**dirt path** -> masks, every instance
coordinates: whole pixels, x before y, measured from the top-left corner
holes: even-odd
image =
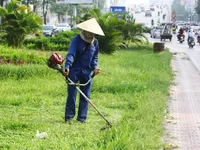
[[[171,89],[171,99],[168,104],[168,115],[166,116],[165,127],[164,125],[165,131],[164,142],[172,148],[170,149],[189,150],[200,150],[200,75],[188,57],[183,53],[177,53],[173,58],[172,63],[172,67],[175,73],[175,77],[174,84]]]

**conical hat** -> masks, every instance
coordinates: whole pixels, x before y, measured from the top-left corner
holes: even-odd
[[[76,27],[77,27],[83,30],[96,34],[104,36],[105,35],[103,31],[98,23],[95,18],[91,18],[93,19],[90,19],[81,23],[76,25]]]

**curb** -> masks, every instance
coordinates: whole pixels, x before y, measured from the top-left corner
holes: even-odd
[[[180,52],[186,55],[189,59],[189,60],[195,68],[200,76],[200,67],[199,69],[195,62],[192,58],[193,57],[190,57],[187,53],[183,52]],[[175,49],[171,49],[173,48],[165,47],[173,51],[177,50]],[[174,52],[169,52],[172,53]],[[179,53],[178,51],[177,53]]]

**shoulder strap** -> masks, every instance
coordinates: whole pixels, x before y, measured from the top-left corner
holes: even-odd
[[[88,49],[91,45],[91,44],[86,42],[85,47],[83,51],[78,57],[80,58]],[[80,39],[82,38],[80,37],[82,36],[78,35]],[[95,41],[94,40],[94,42],[95,42]]]
[[[81,57],[87,50],[91,44],[87,43],[86,44],[86,45],[82,53],[81,53],[77,56],[76,57],[73,63],[74,63],[81,58]],[[80,35],[77,36],[81,39]]]

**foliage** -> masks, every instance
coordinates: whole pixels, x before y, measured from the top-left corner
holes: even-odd
[[[182,20],[182,21],[186,20],[187,22],[187,17],[185,16],[189,16],[187,14],[188,12],[186,10],[184,5],[181,5],[181,0],[174,0],[172,4],[172,10],[175,10],[176,14],[176,20]]]
[[[196,13],[200,16],[200,0],[198,0],[197,3],[197,7],[195,9]]]
[[[66,20],[61,20],[62,17],[66,15],[69,15],[71,17],[71,21],[75,21],[77,23],[81,22],[81,16],[84,14],[88,13],[88,8],[81,7],[83,6],[81,5],[76,5],[77,12],[77,16],[75,17],[73,13],[74,9],[74,6],[69,4],[60,4],[52,3],[50,10],[58,15],[58,18],[59,22],[63,22]]]
[[[143,31],[143,25],[141,24],[136,24],[134,18],[133,18],[127,13],[122,14],[120,19],[119,17],[118,19],[118,14],[108,13],[104,14],[103,15],[99,9],[90,9],[90,11],[84,15],[81,19],[83,21],[93,17],[96,18],[98,22],[103,30],[105,34],[105,37],[97,36],[97,38],[99,41],[100,52],[104,53],[111,54],[115,51],[122,48],[127,47],[132,43],[140,44],[145,38],[148,42],[147,38],[144,36]],[[129,18],[126,17],[130,16],[129,17]]]
[[[106,0],[94,0],[94,6],[97,6],[98,9],[102,11],[104,11],[106,6]],[[98,1],[98,5],[97,3]]]
[[[111,54],[115,51],[120,49],[121,46],[123,46],[123,39],[122,32],[116,29],[115,27],[116,27],[118,23],[118,19],[115,17],[111,15],[105,15],[98,18],[98,21],[101,27],[105,34],[105,36],[97,36],[99,43],[100,52],[104,53]]]
[[[27,39],[25,40],[24,45],[29,48],[34,49],[49,51],[67,51],[70,43],[72,39],[75,35],[79,33],[79,31],[77,30],[72,30],[68,31],[62,32],[58,34],[53,37],[47,37],[41,36],[43,37],[38,37]]]
[[[59,4],[55,4],[51,6],[50,10],[54,13],[61,14],[61,15],[65,15],[70,9],[70,5],[68,4],[61,4],[63,5]]]
[[[37,33],[41,28],[42,23],[43,23],[41,18],[36,14],[30,10],[30,8],[22,4],[20,4],[16,1],[12,1],[6,6],[8,7],[4,8],[0,7],[0,16],[2,16],[3,22],[0,26],[0,30],[2,33],[6,33],[5,36],[6,41],[7,41],[9,46],[11,46],[15,48],[22,46],[24,40],[26,36],[26,35],[31,34]]]
[[[112,124],[113,128],[102,131],[99,130],[105,126],[105,122],[90,105],[86,124],[82,124],[73,119],[71,125],[64,122],[64,112],[66,100],[66,83],[64,78],[53,69],[49,69],[46,65],[40,64],[32,65],[30,64],[21,66],[11,65],[0,65],[0,118],[0,149],[52,149],[59,150],[63,149],[72,150],[121,150],[142,150],[140,149],[157,150],[162,148],[162,142],[164,113],[167,107],[166,102],[169,95],[169,87],[171,83],[172,73],[170,65],[171,55],[167,50],[158,54],[153,53],[152,45],[146,45],[139,48],[135,46],[125,50],[120,50],[112,55],[99,55],[99,65],[103,70],[97,77],[93,78],[93,86],[91,96],[91,100]],[[35,137],[37,130],[48,133],[47,139],[39,139]],[[78,108],[78,98],[77,102],[76,111]]]
[[[61,18],[67,14],[72,15],[71,11],[72,12],[73,11],[73,7],[72,7],[68,4],[59,4],[53,3],[51,6],[50,10],[54,13],[55,13],[59,16],[58,17],[59,22],[63,22]]]
[[[143,39],[146,39],[147,42],[148,40],[144,34],[143,33],[143,25],[141,24],[136,24],[134,20],[132,22],[123,20],[119,20],[117,28],[120,31],[122,31],[122,35],[124,40],[124,44],[125,44],[127,48],[131,43],[134,43],[140,45],[143,41]]]
[[[23,50],[24,51],[20,50],[15,50],[11,48],[9,48],[5,46],[0,46],[0,65],[3,64],[14,64],[21,65],[27,63],[25,64],[29,63],[38,64],[42,64],[46,63],[46,56],[42,55],[41,53],[37,54],[36,53],[35,51],[30,51],[30,52]]]

